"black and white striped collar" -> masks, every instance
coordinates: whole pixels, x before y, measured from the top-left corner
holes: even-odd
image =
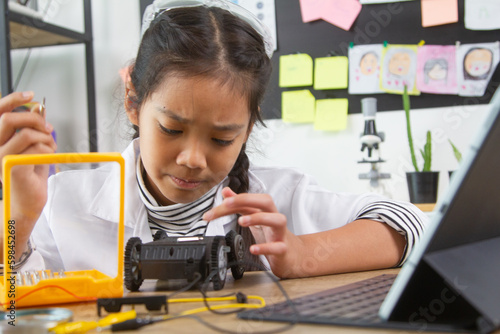
[[[166,231],[168,235],[176,236],[185,235],[204,235],[208,222],[202,220],[202,215],[213,207],[216,193],[223,184],[224,180],[219,184],[215,186],[198,199],[190,203],[180,203],[161,207],[147,188],[144,181],[144,168],[139,156],[137,162],[136,176],[139,187],[139,194],[148,212],[148,221],[153,233],[158,230],[162,230]]]

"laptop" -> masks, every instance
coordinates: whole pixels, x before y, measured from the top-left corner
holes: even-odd
[[[498,89],[488,105],[489,114],[463,158],[459,169],[453,173],[447,192],[438,202],[428,229],[412,252],[397,276],[391,277],[387,275],[310,295],[258,309],[239,313],[239,317],[245,319],[343,325],[425,331],[488,333],[500,328],[500,89]],[[351,299],[365,302],[370,299],[362,294],[376,295],[380,302],[373,300],[370,305],[350,307],[355,304]],[[345,295],[347,299],[339,299],[339,295]]]

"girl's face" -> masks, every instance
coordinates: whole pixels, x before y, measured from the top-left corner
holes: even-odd
[[[375,73],[378,66],[378,60],[376,56],[372,53],[368,53],[362,57],[360,64],[361,71],[364,75],[368,76],[371,75]]]
[[[474,77],[478,77],[483,75],[489,72],[492,62],[492,54],[490,50],[484,49],[478,49],[472,51],[466,56],[464,61],[466,70],[470,75]]]
[[[231,170],[250,131],[250,115],[246,98],[230,87],[210,78],[200,77],[189,78],[171,77],[166,79],[152,95],[143,104],[139,113],[133,110],[128,111],[129,119],[140,128],[140,147],[142,161],[147,174],[145,178],[146,185],[151,193],[162,206],[177,203],[188,203],[197,199],[223,180]]]
[[[411,62],[411,58],[409,54],[405,52],[397,52],[390,58],[388,66],[389,68],[389,72],[395,75],[403,76],[404,75],[408,74],[410,68]]]
[[[447,74],[447,70],[436,63],[428,73],[429,78],[432,80],[441,80],[445,79]]]

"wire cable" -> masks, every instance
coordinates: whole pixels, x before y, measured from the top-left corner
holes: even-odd
[[[199,290],[203,297],[200,299],[204,301],[205,307],[185,311],[177,315],[166,316],[161,320],[155,322],[173,320],[181,318],[191,318],[211,329],[222,333],[231,334],[239,334],[239,332],[220,327],[206,321],[195,314],[205,311],[209,311],[215,314],[224,315],[238,313],[245,309],[252,308],[260,308],[265,306],[265,300],[262,306],[254,304],[244,304],[240,303],[234,304],[210,306],[207,301],[212,301],[212,298],[218,299],[222,297],[208,297],[206,293],[208,284],[213,276],[217,273],[213,270],[208,276],[206,280],[200,285]],[[283,295],[287,303],[295,314],[299,315],[299,313],[283,286],[276,277],[265,268],[262,264],[251,261],[244,261],[244,265],[254,265],[263,270],[272,280],[276,284]],[[291,329],[298,321],[292,321],[276,329],[256,332],[252,332],[255,334],[273,334],[282,332]],[[218,311],[225,308],[239,308],[235,311],[223,312]],[[257,296],[251,296],[253,297],[262,298]]]
[[[299,313],[294,304],[291,300],[289,296],[284,288],[277,278],[264,267],[262,263],[257,263],[254,261],[242,261],[244,265],[254,266],[260,269],[267,274],[278,287],[281,292],[285,298],[287,305],[291,308],[294,313],[298,315]],[[238,313],[243,310],[225,312],[217,311],[214,307],[209,305],[207,301],[206,290],[203,289],[204,286],[206,288],[209,280],[208,276],[204,283],[200,288],[200,292],[204,297],[204,303],[208,311],[217,314],[221,315],[225,314]],[[295,320],[275,330],[256,332],[255,333],[261,334],[269,334],[278,333],[289,329],[294,326],[298,322]],[[210,324],[208,327],[214,330],[229,334],[237,334],[238,332],[227,330],[223,328]],[[199,322],[207,325],[206,321],[205,321],[197,316]],[[211,273],[212,276],[215,273]],[[299,319],[296,316],[295,319]]]
[[[260,304],[252,304],[240,302],[238,295],[234,296],[230,296],[208,297],[206,293],[209,282],[217,272],[214,269],[203,282],[199,282],[202,275],[198,273],[194,281],[189,284],[185,287],[171,294],[168,299],[169,303],[198,302],[203,301],[205,306],[188,310],[172,315],[168,314],[163,316],[144,318],[138,318],[111,325],[108,329],[112,331],[121,331],[134,330],[152,324],[184,318],[189,318],[197,321],[201,324],[215,331],[228,334],[239,334],[240,332],[227,329],[215,325],[198,316],[197,314],[208,311],[218,315],[226,315],[240,312],[245,309],[255,309],[265,307],[265,299],[259,296],[246,296],[247,299],[255,299],[260,301]],[[272,280],[276,284],[294,313],[298,314],[297,310],[284,288],[276,277],[260,264],[243,262],[243,264],[255,265],[263,270]],[[198,283],[199,290],[203,298],[180,298],[172,299],[170,297],[181,293],[190,289]],[[292,321],[276,329],[254,332],[254,334],[273,334],[282,332],[290,329],[298,322]],[[228,301],[237,300],[236,304],[209,305],[208,302]],[[238,309],[227,312],[221,312],[220,310],[234,308]]]
[[[54,288],[59,289],[70,295],[77,300],[74,301],[95,301],[98,299],[94,297],[84,297],[77,295],[61,286],[55,285],[46,285],[41,287],[34,289],[23,295],[18,298],[14,299],[16,303],[32,294],[42,290],[50,288]],[[0,305],[6,306],[9,303],[0,303]]]
[[[167,295],[167,299],[169,300],[174,296],[186,291],[190,290],[192,288],[197,284],[198,284],[202,277],[202,276],[199,272],[195,272],[194,274],[195,276],[194,280],[188,284],[184,287],[174,292],[169,295]]]

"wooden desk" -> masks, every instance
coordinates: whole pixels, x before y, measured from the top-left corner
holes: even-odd
[[[436,203],[427,203],[423,204],[413,204],[417,207],[422,211],[425,212],[431,212],[435,209]]]
[[[331,288],[376,276],[383,273],[390,274],[398,273],[399,269],[382,270],[325,276],[310,278],[282,280],[281,283],[291,298],[298,297]],[[258,295],[264,297],[267,305],[281,302],[285,299],[277,286],[267,274],[262,272],[247,272],[241,280],[234,281],[229,273],[224,289],[220,291],[212,291],[208,293],[210,297],[226,295],[232,292],[242,292],[248,295]],[[240,333],[253,333],[277,329],[285,325],[284,323],[263,322],[240,320],[235,314],[229,315],[217,315],[210,312],[198,313],[204,320],[223,328]],[[137,332],[150,333],[185,333],[189,334],[202,333],[216,333],[193,319],[186,318],[162,322],[141,328]],[[98,320],[96,307],[96,303],[82,303],[84,304],[66,305],[62,306],[71,309],[74,313],[74,320]],[[330,333],[339,327],[320,325],[298,324],[283,333]],[[144,282],[140,292],[125,292],[125,296],[160,294],[170,294],[172,291],[156,291],[156,284],[152,282]],[[370,329],[366,328],[341,327],[342,333],[400,333],[404,331]],[[169,313],[173,314],[199,307],[204,307],[203,303],[181,303],[169,305]],[[173,297],[178,298],[200,297],[200,293],[196,291],[189,291]],[[136,308],[138,313],[146,311],[140,308]],[[127,305],[121,310],[129,310]],[[124,333],[134,333],[129,331]],[[500,334],[500,330],[495,333]]]

